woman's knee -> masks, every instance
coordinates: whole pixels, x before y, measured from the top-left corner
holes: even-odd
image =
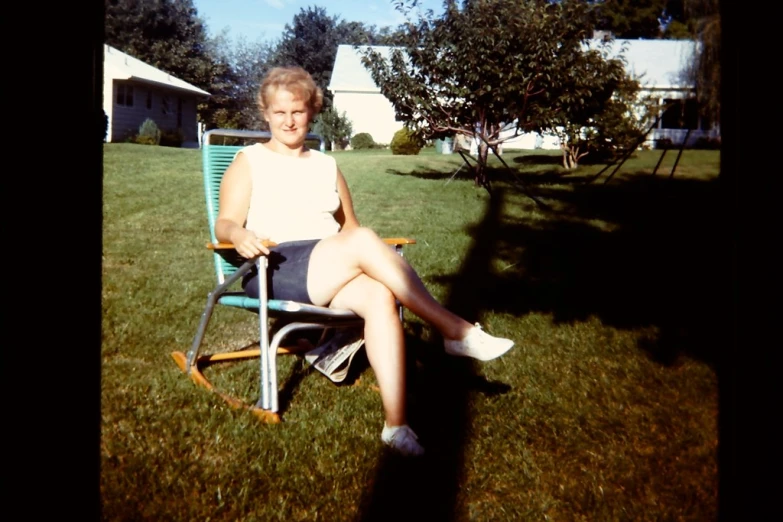
[[[389,288],[376,280],[370,279],[371,283],[368,284],[367,298],[370,303],[379,308],[382,308],[386,311],[393,308],[396,308],[396,301],[395,297]]]
[[[366,227],[358,227],[346,232],[350,241],[360,248],[378,243],[382,241],[375,231]]]
[[[396,313],[397,309],[396,299],[392,292],[383,284],[369,277],[365,276],[362,278],[360,291],[365,320],[373,315],[384,316]]]
[[[394,295],[386,286],[362,273],[337,292],[332,301],[331,306],[339,308],[347,308],[353,310],[365,319],[370,315],[387,313],[392,309],[396,310],[396,301]]]

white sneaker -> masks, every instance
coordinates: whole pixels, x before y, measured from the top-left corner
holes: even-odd
[[[446,353],[454,356],[471,357],[483,361],[489,361],[502,355],[512,348],[514,344],[513,340],[491,336],[482,330],[480,325],[477,323],[462,340],[452,340],[446,339],[444,342]]]
[[[389,427],[384,422],[384,427],[381,436],[382,441],[388,446],[405,456],[418,456],[423,455],[424,449],[417,441],[418,437],[408,425]]]

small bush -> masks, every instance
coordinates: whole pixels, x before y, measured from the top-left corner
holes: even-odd
[[[621,144],[617,145],[609,140],[605,140],[594,139],[581,144],[580,152],[587,152],[586,156],[579,160],[579,164],[604,164],[616,161],[625,156],[630,148],[634,145],[630,140],[621,140]],[[630,158],[635,157],[632,152]]]
[[[139,133],[136,138],[135,143],[156,145],[160,143],[161,137],[161,132],[157,124],[152,119],[148,118],[142,123],[139,129]]]
[[[423,140],[413,132],[406,128],[402,128],[395,133],[390,146],[393,154],[396,155],[418,155],[424,144]]]
[[[180,129],[173,131],[165,131],[161,133],[159,144],[162,146],[175,147],[181,147],[184,141],[184,135]]]
[[[720,140],[716,138],[703,137],[699,137],[694,143],[692,148],[697,149],[712,150],[716,150],[720,149]]]
[[[658,149],[670,149],[673,147],[673,143],[671,139],[667,138],[660,138],[655,141],[655,148]]]
[[[156,139],[152,137],[148,136],[144,136],[138,135],[132,141],[133,143],[145,145],[158,145],[158,143]]]
[[[351,145],[354,150],[368,149],[372,149],[376,147],[376,145],[372,137],[369,133],[363,132],[355,135],[351,140]]]

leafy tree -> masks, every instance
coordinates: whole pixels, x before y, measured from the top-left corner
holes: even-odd
[[[225,30],[221,33],[207,42],[208,54],[212,61],[211,73],[207,90],[212,95],[207,99],[199,104],[199,117],[204,122],[207,129],[218,128],[242,128],[238,116],[241,108],[236,97],[236,90],[239,83],[238,77],[234,70],[230,51],[231,43]]]
[[[106,43],[209,92],[211,96],[198,104],[199,119],[205,123],[207,128],[263,128],[264,124],[257,108],[256,96],[260,78],[268,70],[272,52],[271,44],[259,42],[252,44],[241,37],[234,46],[226,31],[213,38],[207,38],[205,27],[191,0],[105,0],[106,13]]]
[[[443,18],[436,18],[430,13],[408,23],[409,34],[403,48],[392,48],[388,59],[372,48],[362,50],[364,64],[381,90],[395,108],[396,118],[425,138],[433,139],[456,134],[479,138],[478,165],[474,172],[476,184],[491,189],[486,173],[488,152],[522,132],[546,132],[568,123],[583,126],[592,121],[626,76],[620,60],[606,60],[600,50],[586,49],[585,43],[592,33],[592,20],[589,15],[589,6],[583,2],[570,1],[551,3],[539,0],[463,0],[460,7],[455,0],[445,0]],[[398,1],[398,8],[405,14],[414,2]],[[515,132],[503,134],[510,124]],[[576,133],[574,127],[566,133]]]
[[[666,28],[674,24],[674,29],[679,33],[684,32],[685,16],[682,5],[684,0],[597,0],[587,2],[593,7],[596,18],[596,29],[611,31],[617,38],[630,39],[652,39],[664,37]]]
[[[555,89],[549,89],[546,95],[552,100],[551,107],[548,111],[549,129],[559,135],[564,153],[563,164],[566,169],[575,168],[582,157],[590,153],[595,161],[610,159],[638,143],[647,130],[655,105],[650,96],[642,97],[639,79],[628,77],[623,64],[623,47],[615,53],[613,40],[591,44],[591,51],[574,60],[582,62],[581,67],[570,68],[560,86]],[[574,76],[570,75],[572,70],[582,71]],[[599,81],[597,75],[604,76]]]
[[[204,23],[198,16],[192,0],[105,0],[105,40],[107,44],[205,90],[210,87],[213,63],[207,53],[207,36]]]
[[[660,20],[665,27],[662,37],[666,39],[692,39],[694,35],[694,27],[689,17],[689,13],[685,10],[685,0],[667,0]]]
[[[594,113],[581,120],[572,112],[570,116],[573,120],[563,123],[561,136],[564,152],[563,160],[565,168],[570,169],[575,167],[580,159],[588,154],[591,162],[615,161],[623,154],[635,149],[649,130],[650,125],[658,108],[656,103],[650,95],[644,96],[641,92],[641,86],[638,80],[618,74],[618,81],[611,96]]]
[[[237,128],[252,129],[267,129],[268,126],[261,115],[257,101],[261,80],[271,67],[271,62],[274,50],[271,44],[260,41],[254,43],[248,42],[245,38],[240,37],[228,55],[228,59],[234,80],[229,92],[230,98],[233,104],[233,119]]]
[[[353,131],[351,122],[344,111],[341,115],[332,107],[328,107],[322,111],[313,125],[313,131],[321,135],[330,145],[332,150],[343,150],[348,143]]]
[[[367,29],[372,37],[372,44],[376,45],[395,46],[404,43],[405,35],[406,34],[404,26],[401,26],[395,29],[388,26],[385,26],[378,29],[373,24]]]
[[[603,30],[609,30],[618,38],[636,39],[641,38],[659,38],[661,34],[661,24],[658,18],[663,14],[665,0],[605,0],[595,3],[597,16],[597,28]]]
[[[203,22],[198,16],[192,0],[105,0],[105,42],[114,47],[196,86],[209,92],[212,96],[198,105],[199,118],[209,127],[222,126],[234,126],[235,113],[237,109],[231,86],[238,83],[223,49],[226,44],[226,36],[222,35],[208,40]]]
[[[324,92],[326,106],[332,106],[332,95],[327,89],[331,76],[338,46],[342,44],[387,44],[398,41],[402,38],[401,30],[392,31],[389,27],[379,30],[373,25],[367,26],[360,22],[351,22],[343,20],[338,16],[329,16],[324,8],[315,6],[301,9],[294,17],[292,24],[285,25],[285,31],[271,59],[277,65],[298,65],[308,71]]]
[[[702,113],[715,123],[720,122],[721,74],[721,23],[720,0],[685,0],[685,9],[693,23],[698,44],[696,53],[689,71],[690,77],[695,85],[697,98],[703,108]]]
[[[327,88],[331,75],[337,48],[340,42],[340,36],[337,30],[339,19],[335,16],[329,16],[324,8],[315,6],[301,9],[299,13],[295,15],[291,25],[286,24],[282,38],[275,51],[275,55],[272,59],[276,65],[297,65],[302,67],[310,73],[315,81],[324,92],[327,106],[331,104],[331,99]],[[344,26],[344,30],[352,34],[358,29],[354,26]]]
[[[663,36],[666,39],[693,39],[693,32],[688,24],[675,20],[671,20],[666,26]]]

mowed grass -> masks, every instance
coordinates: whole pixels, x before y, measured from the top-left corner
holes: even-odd
[[[349,385],[336,386],[292,356],[280,357],[282,424],[264,424],[192,383],[169,358],[173,350],[188,350],[214,279],[202,186],[200,151],[106,143],[104,159],[101,499],[104,520],[321,520],[325,521],[424,520],[716,520],[718,508],[718,379],[716,373],[720,281],[715,261],[725,248],[716,223],[721,210],[717,197],[718,151],[685,151],[672,178],[668,177],[677,153],[669,152],[653,177],[661,151],[640,151],[605,185],[606,175],[587,183],[604,165],[586,165],[571,173],[561,169],[559,154],[540,151],[506,152],[503,157],[515,172],[494,171],[493,197],[474,185],[458,155],[393,156],[387,151],[349,151],[332,153],[350,184],[359,220],[383,236],[408,236],[418,240],[404,252],[433,294],[447,306],[495,334],[514,338],[518,345],[501,359],[484,363],[444,356],[438,334],[416,317],[406,315],[410,421],[428,452],[421,460],[402,459],[383,450],[379,437],[384,419],[373,373],[363,358],[356,359]],[[223,352],[255,343],[258,337],[255,314],[221,307],[214,314],[203,349]],[[209,369],[215,384],[251,402],[258,398],[256,361]],[[540,208],[528,194],[547,204]]]

